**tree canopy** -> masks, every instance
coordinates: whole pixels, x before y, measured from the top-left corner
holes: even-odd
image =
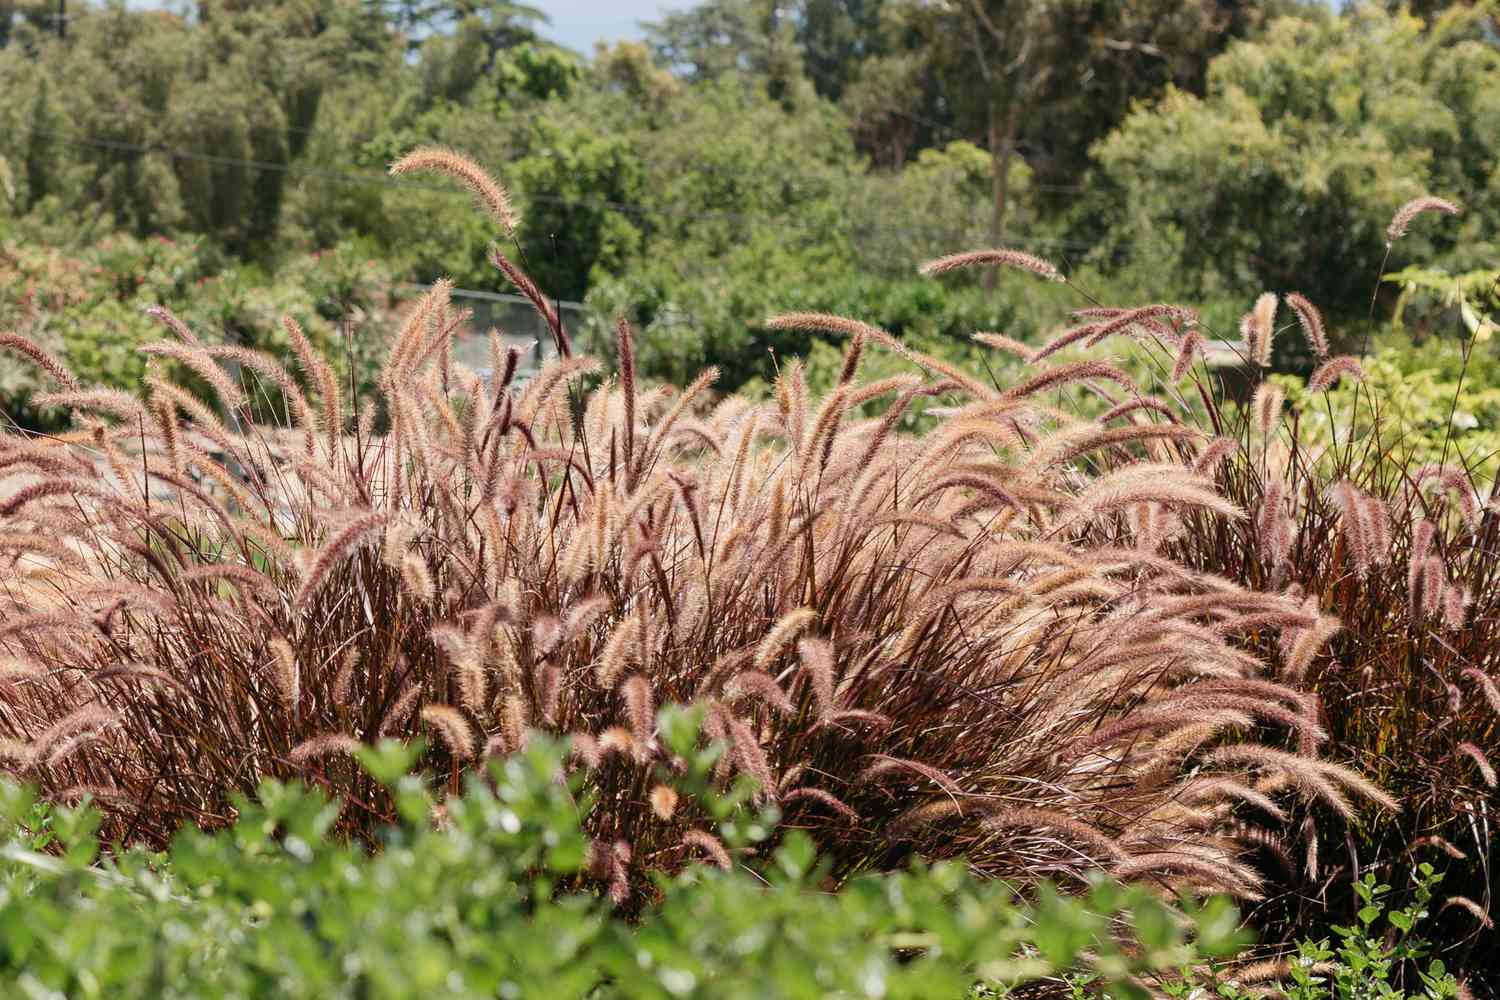
[[[388,261],[398,284],[451,276],[464,289],[510,291],[488,260],[495,233],[451,184],[390,179],[384,168],[419,143],[461,147],[505,179],[522,213],[518,251],[550,295],[585,302],[603,330],[618,312],[641,325],[645,372],[681,376],[717,363],[727,388],[768,380],[788,357],[815,349],[815,338],[764,329],[766,315],[791,307],[843,309],[859,296],[887,328],[957,354],[975,328],[1031,338],[1059,315],[1048,291],[916,278],[916,265],[943,252],[999,243],[1054,258],[1101,297],[1191,297],[1228,325],[1262,289],[1303,290],[1342,325],[1364,322],[1390,212],[1408,196],[1429,191],[1460,200],[1468,210],[1461,225],[1403,241],[1388,263],[1474,271],[1493,259],[1499,52],[1486,6],[1454,5],[1426,20],[1373,5],[1342,13],[1292,0],[975,0],[940,4],[913,0],[705,0],[650,25],[645,38],[575,54],[545,40],[537,9],[496,0],[203,0],[185,14],[78,1],[60,38],[42,5],[0,4],[0,224],[0,244],[88,246],[107,236],[191,238],[201,273],[257,275],[269,283],[308,254],[339,246]]]

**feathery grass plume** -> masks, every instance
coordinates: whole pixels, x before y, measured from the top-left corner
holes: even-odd
[[[1135,442],[1168,441],[1176,442],[1189,441],[1200,438],[1201,434],[1196,429],[1179,424],[1135,424],[1102,430],[1091,424],[1081,424],[1077,431],[1063,431],[1054,436],[1054,444],[1038,449],[1035,461],[1042,465],[1061,466],[1091,452]]]
[[[567,359],[573,356],[572,344],[555,306],[524,271],[508,258],[497,248],[491,248],[491,261],[506,277],[522,296],[528,300],[547,325],[553,336],[560,358]]]
[[[1459,753],[1467,756],[1474,762],[1485,782],[1489,787],[1494,788],[1497,784],[1497,778],[1496,771],[1486,755],[1476,746],[1472,742],[1465,741],[1458,744],[1456,749]]]
[[[706,704],[703,741],[725,745],[718,780],[749,774],[847,875],[909,857],[968,858],[976,871],[1025,885],[1115,867],[1176,887],[1203,880],[1161,862],[1173,853],[1218,866],[1237,891],[1254,891],[1261,877],[1244,862],[1271,842],[1244,819],[1274,823],[1298,789],[1257,782],[1261,766],[1223,763],[1188,802],[1180,786],[1214,747],[1255,736],[1309,758],[1318,748],[1317,710],[1271,690],[1206,686],[1256,683],[1267,669],[1258,654],[1315,642],[1322,594],[1331,606],[1374,588],[1318,584],[1266,594],[1261,563],[1206,564],[1203,548],[1255,533],[1239,511],[1259,509],[1265,468],[1250,477],[1218,443],[1188,443],[1197,415],[1127,384],[1124,366],[1062,368],[1006,383],[915,351],[867,324],[812,313],[779,318],[891,351],[916,368],[876,381],[851,362],[828,393],[787,382],[785,411],[732,396],[710,408],[699,391],[582,380],[595,361],[562,358],[516,392],[504,375],[471,410],[474,381],[457,366],[444,375],[441,351],[458,318],[443,285],[420,300],[388,355],[373,400],[355,400],[353,425],[310,463],[292,434],[239,422],[221,432],[246,482],[219,495],[163,468],[164,427],[109,427],[28,452],[60,486],[9,504],[0,532],[49,537],[80,554],[66,586],[12,594],[0,608],[0,654],[46,668],[16,687],[26,704],[0,713],[0,740],[23,743],[80,707],[79,675],[110,677],[98,691],[123,724],[36,774],[49,792],[85,784],[114,788],[128,804],[107,833],[160,846],[181,823],[231,815],[233,797],[294,766],[352,806],[337,817],[337,833],[368,842],[391,804],[352,766],[289,765],[285,754],[317,733],[442,743],[414,768],[433,786],[461,781],[478,754],[514,752],[538,729],[573,738],[581,791],[598,804],[582,820],[609,867],[587,889],[650,896],[655,872],[683,864],[684,801],[664,822],[650,800],[659,761],[649,710],[655,703]],[[291,636],[304,673],[298,716],[231,698],[180,698],[140,671],[155,671],[194,692],[205,677],[274,704],[266,669],[268,636]],[[1101,833],[1129,856],[1042,826],[996,833],[974,802],[1050,811]],[[1129,333],[1179,347],[1191,330],[1177,313],[1136,314]],[[152,493],[94,470],[94,440],[121,469],[142,459]],[[1296,492],[1291,456],[1275,462],[1302,520],[1321,516],[1323,490]],[[1072,765],[1057,752],[1100,733],[1135,732]],[[186,468],[204,470],[200,430],[184,419],[177,433]],[[1299,540],[1286,559],[1287,575],[1328,548]],[[951,406],[912,428],[913,403],[940,396]],[[513,266],[511,276],[546,320],[551,303]],[[296,345],[297,385],[326,396]],[[1235,440],[1226,409],[1211,415],[1221,440]],[[1099,397],[1105,418],[1072,406],[1085,393]],[[0,429],[0,465],[19,453]],[[632,862],[608,847],[627,835]],[[433,582],[412,586],[418,558]],[[1405,553],[1405,521],[1390,530]],[[1087,316],[1105,325],[1130,314]]]
[[[1217,437],[1207,443],[1194,460],[1191,469],[1194,474],[1207,477],[1211,477],[1222,462],[1238,448],[1238,443],[1231,438]]]
[[[143,310],[144,314],[160,323],[186,345],[195,347],[202,346],[200,341],[187,324],[178,317],[168,308],[162,305],[152,305]]]
[[[268,354],[232,345],[206,347],[202,350],[210,357],[226,359],[254,372],[262,378],[275,384],[290,407],[295,427],[303,429],[307,436],[307,453],[311,455],[313,435],[317,428],[312,409],[305,396],[287,371]]]
[[[635,674],[625,680],[620,687],[620,692],[625,708],[625,714],[629,724],[633,742],[638,751],[644,753],[652,744],[655,725],[655,703],[650,684],[641,674]]]
[[[1143,397],[1123,402],[1106,411],[1097,418],[1096,423],[1103,424],[1140,412],[1148,412],[1160,415],[1171,423],[1179,423],[1178,414],[1168,405],[1153,397]]]
[[[804,607],[793,610],[778,620],[761,641],[757,648],[754,660],[754,669],[764,671],[798,635],[817,619],[817,612],[811,608]]]
[[[653,813],[660,819],[664,821],[670,821],[674,816],[679,797],[677,792],[668,785],[658,784],[652,787],[649,797]]]
[[[1173,329],[1160,322],[1158,318],[1163,317],[1184,328],[1196,324],[1196,316],[1189,311],[1174,305],[1163,303],[1157,303],[1116,312],[1103,322],[1096,324],[1097,328],[1090,336],[1087,342],[1089,347],[1097,346],[1116,334],[1130,331],[1132,327],[1137,327],[1166,340],[1168,344],[1177,342],[1177,334]]]
[[[62,363],[25,337],[13,332],[0,332],[0,348],[7,348],[25,356],[45,372],[67,391],[79,391],[82,387],[76,378]]]
[[[1451,858],[1458,860],[1465,860],[1468,856],[1455,845],[1439,835],[1428,835],[1414,840],[1407,846],[1405,853],[1411,854],[1422,848],[1430,846],[1436,847]]]
[[[1034,362],[1041,361],[1063,349],[1076,343],[1087,339],[1098,333],[1104,324],[1098,323],[1091,323],[1069,329],[1058,335],[1041,347],[1030,353],[1027,360]]]
[[[0,679],[42,676],[45,672],[42,666],[32,661],[16,657],[2,657],[0,661]]]
[[[1100,476],[1079,495],[1070,506],[1069,517],[1054,528],[1054,534],[1059,533],[1061,527],[1123,509],[1134,503],[1153,502],[1170,507],[1196,507],[1211,511],[1231,520],[1238,520],[1244,516],[1240,510],[1223,498],[1208,481],[1179,466],[1136,463]]]
[[[1278,478],[1273,477],[1267,486],[1255,518],[1256,530],[1263,557],[1266,557],[1268,565],[1275,566],[1285,559],[1285,552],[1281,550],[1279,534],[1281,524],[1285,517],[1284,505],[1285,501],[1285,484]]]
[[[1377,561],[1376,547],[1362,494],[1346,479],[1335,484],[1329,494],[1330,501],[1339,509],[1348,557],[1354,571],[1363,577]]]
[[[1479,688],[1490,707],[1496,714],[1500,714],[1500,685],[1485,672],[1475,667],[1467,667],[1462,671],[1463,675],[1473,680]]]
[[[1023,360],[1033,360],[1033,349],[1028,345],[1018,340],[1002,334],[991,332],[978,332],[972,335],[972,339],[977,342],[1013,355]]]
[[[726,872],[732,868],[732,862],[729,854],[720,840],[707,832],[695,829],[690,829],[684,833],[682,840],[684,845],[700,850],[717,866]]]
[[[1053,264],[1043,259],[1025,252],[1009,249],[987,249],[954,254],[928,261],[920,266],[919,273],[928,276],[936,276],[960,269],[978,266],[997,266],[1025,271],[1049,280],[1060,281],[1066,280]]]
[[[1298,318],[1300,328],[1319,361],[1329,357],[1330,349],[1323,316],[1316,306],[1300,292],[1290,292],[1285,297],[1285,301]]]
[[[27,749],[28,761],[33,764],[47,761],[62,743],[83,734],[95,734],[107,728],[118,725],[121,721],[120,716],[98,702],[89,702],[73,710],[35,735]]]
[[[886,332],[857,321],[843,317],[824,313],[800,312],[777,315],[766,322],[767,329],[774,330],[802,329],[817,330],[851,337],[862,336],[866,341],[879,344],[911,363],[930,372],[943,375],[953,380],[977,398],[989,398],[994,392],[977,379],[947,362],[910,349]]]
[[[285,707],[292,711],[296,708],[301,696],[301,673],[295,653],[287,639],[280,637],[271,638],[269,645],[273,656],[272,663],[273,669],[272,674],[278,696]]]
[[[314,737],[299,744],[288,753],[287,758],[293,764],[302,765],[322,757],[337,756],[353,757],[361,745],[356,739],[345,734],[332,733]]]
[[[596,681],[601,687],[612,689],[618,677],[630,664],[638,662],[639,647],[642,636],[641,622],[638,615],[630,615],[619,622],[611,632],[594,666]]]
[[[153,399],[162,399],[186,413],[192,419],[194,429],[206,436],[226,453],[231,453],[237,450],[229,432],[214,412],[189,393],[153,373],[149,373],[144,380]]]
[[[419,551],[413,550],[406,553],[400,560],[400,575],[403,588],[412,601],[421,606],[429,605],[433,602],[435,594],[435,586],[426,560]]]
[[[1411,562],[1414,567],[1420,565],[1430,554],[1437,539],[1437,526],[1433,521],[1425,518],[1418,521],[1412,532],[1409,553]]]
[[[651,435],[643,449],[643,462],[648,462],[659,453],[666,438],[672,431],[681,417],[698,398],[703,393],[718,380],[720,373],[717,367],[709,367],[702,372],[682,391],[673,405],[661,419],[656,422]],[[794,362],[789,368],[797,367]]]
[[[1481,906],[1469,897],[1461,895],[1450,895],[1444,901],[1439,911],[1445,910],[1452,906],[1457,906],[1465,910],[1475,917],[1486,930],[1492,930],[1494,925],[1487,911]],[[1490,785],[1495,784],[1492,778]]]
[[[755,698],[781,713],[790,715],[796,711],[795,707],[786,693],[768,674],[755,670],[744,670],[733,675],[724,687],[724,696],[732,702],[747,697]]]
[[[1178,382],[1191,370],[1195,358],[1203,353],[1203,339],[1197,330],[1189,330],[1181,340],[1170,377],[1173,382]]]
[[[759,793],[764,799],[775,800],[778,787],[768,760],[757,736],[745,720],[734,716],[729,716],[726,723],[730,738],[732,754],[736,764],[742,772],[755,780],[759,787]]]
[[[1284,672],[1289,679],[1299,682],[1306,676],[1314,658],[1330,639],[1340,631],[1341,626],[1337,619],[1325,616],[1319,618],[1315,625],[1297,631],[1284,659],[1283,666]]]
[[[1258,387],[1252,399],[1251,407],[1255,415],[1256,424],[1262,438],[1269,439],[1280,421],[1285,399],[1284,391],[1274,382],[1263,381]]]
[[[914,760],[899,758],[884,754],[874,754],[869,758],[872,762],[860,775],[861,780],[870,780],[892,774],[914,774],[931,782],[947,794],[956,797],[964,795],[962,787],[949,775],[938,769]]]
[[[399,176],[419,172],[436,172],[450,176],[467,186],[487,213],[497,221],[512,239],[517,239],[518,220],[507,191],[482,168],[468,158],[453,150],[436,147],[421,147],[412,151],[392,164],[389,171],[392,176]]]
[[[1436,212],[1447,215],[1459,215],[1461,210],[1456,204],[1448,200],[1432,196],[1422,196],[1411,200],[1400,207],[1393,216],[1386,230],[1388,248],[1407,233],[1409,225],[1420,215],[1427,212]]]
[[[107,488],[85,480],[57,477],[50,477],[33,483],[19,490],[0,504],[0,517],[10,518],[29,505],[51,497],[61,496],[79,499],[86,497],[101,503],[108,503],[118,499]]]
[[[798,643],[800,661],[809,679],[818,715],[827,719],[837,707],[835,697],[835,682],[833,648],[824,640],[805,638]]]
[[[1023,399],[1047,390],[1074,383],[1092,380],[1105,380],[1115,382],[1130,390],[1136,388],[1133,380],[1122,370],[1108,362],[1096,361],[1079,361],[1051,368],[1003,392],[1000,398],[1004,400],[1014,400]]]
[[[1420,586],[1413,596],[1412,614],[1414,619],[1422,619],[1430,616],[1439,610],[1448,583],[1446,565],[1441,557],[1434,555],[1425,560],[1420,569]]]
[[[813,787],[798,787],[785,792],[780,797],[784,809],[800,801],[810,801],[820,804],[852,824],[860,822],[860,815],[840,799],[825,790]]]
[[[84,390],[38,393],[32,397],[32,404],[39,408],[49,408],[53,407],[85,410],[114,417],[124,422],[133,424],[145,417],[145,409],[138,400],[121,390],[95,388]]]
[[[299,364],[307,378],[311,380],[318,390],[324,432],[330,436],[330,451],[332,441],[342,428],[342,403],[337,379],[331,366],[316,354],[300,325],[290,316],[284,316],[283,325],[293,345]]]
[[[1392,812],[1400,812],[1401,806],[1399,802],[1352,769],[1327,761],[1313,759],[1262,746],[1250,745],[1226,745],[1215,749],[1205,756],[1211,763],[1222,764],[1244,763],[1287,775],[1295,782],[1308,786],[1322,800],[1343,815],[1352,818],[1353,812],[1347,801],[1336,792],[1340,788],[1354,792]]]
[[[863,350],[865,338],[862,333],[857,333],[850,341],[845,353],[837,385],[842,386],[851,384],[857,374]]]
[[[475,736],[471,725],[461,712],[449,705],[429,704],[421,708],[420,719],[441,737],[444,743],[455,757],[465,760],[475,759],[478,751]]]
[[[376,531],[384,527],[388,519],[388,514],[378,511],[372,511],[357,517],[346,526],[321,550],[309,569],[295,598],[296,605],[306,606],[337,566],[362,544]]]
[[[1471,529],[1477,528],[1479,523],[1480,507],[1474,484],[1463,470],[1448,465],[1428,464],[1419,468],[1412,476],[1412,485],[1419,490],[1429,481],[1436,482],[1444,492],[1457,497],[1462,515]]]
[[[1265,292],[1258,297],[1248,317],[1250,334],[1247,338],[1252,360],[1262,367],[1268,367],[1271,363],[1271,349],[1275,334],[1275,319],[1280,299],[1273,293]]]
[[[1358,503],[1358,516],[1365,526],[1365,533],[1370,542],[1372,563],[1378,565],[1387,562],[1391,545],[1391,515],[1385,502],[1377,496],[1364,496]]]
[[[1308,391],[1316,393],[1328,390],[1341,378],[1346,376],[1358,381],[1363,379],[1365,374],[1361,365],[1354,357],[1345,355],[1332,358],[1326,361],[1315,370],[1307,384]]]
[[[1453,582],[1443,589],[1441,600],[1443,619],[1448,628],[1457,629],[1464,627],[1466,620],[1466,612],[1472,600],[1467,588]]]
[[[204,348],[184,345],[168,341],[162,341],[144,345],[138,349],[148,355],[165,357],[179,362],[188,367],[208,383],[223,405],[232,409],[242,407],[246,401],[243,393],[223,369],[216,364]]]
[[[623,463],[626,470],[626,490],[632,490],[635,484],[633,468],[637,389],[633,330],[623,315],[616,320],[617,340],[617,361],[619,369],[623,409],[622,435]]]
[[[452,283],[446,279],[440,279],[412,304],[396,334],[380,374],[380,382],[389,392],[406,377],[406,370],[422,347],[426,334],[429,316],[435,311],[435,303],[446,299]]]

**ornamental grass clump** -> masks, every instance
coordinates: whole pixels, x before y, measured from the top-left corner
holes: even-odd
[[[1044,366],[1016,385],[1000,385],[912,351],[884,332],[846,318],[798,313],[773,322],[847,334],[847,362],[835,388],[813,399],[797,361],[783,367],[772,402],[713,396],[713,370],[681,390],[637,380],[632,329],[618,325],[612,368],[575,353],[556,311],[516,264],[497,250],[494,260],[551,327],[560,356],[520,389],[499,339],[489,379],[452,362],[451,342],[463,320],[440,282],[409,313],[379,380],[388,433],[377,435],[374,404],[341,395],[339,374],[289,325],[300,371],[237,350],[243,385],[218,365],[229,355],[162,314],[170,338],[150,348],[196,374],[235,415],[258,393],[285,397],[288,427],[229,422],[156,375],[139,398],[73,386],[55,361],[28,353],[58,380],[48,404],[73,410],[75,431],[60,439],[0,436],[0,545],[9,571],[0,616],[0,738],[7,768],[60,800],[93,795],[115,840],[163,843],[181,822],[220,827],[266,777],[307,781],[339,796],[338,830],[366,839],[394,818],[389,794],[352,764],[350,751],[385,737],[427,739],[424,775],[441,793],[490,756],[517,751],[536,731],[566,736],[587,796],[594,879],[621,901],[651,892],[650,874],[700,859],[728,867],[751,859],[673,786],[686,769],[654,730],[659,705],[698,703],[723,785],[745,782],[786,827],[811,831],[840,874],[962,855],[982,875],[1075,881],[1101,870],[1126,879],[1257,895],[1266,859],[1285,854],[1290,804],[1312,798],[1348,815],[1355,796],[1395,805],[1355,772],[1323,760],[1318,700],[1274,676],[1301,677],[1333,625],[1303,599],[1193,568],[1169,553],[1183,526],[1252,524],[1257,513],[1224,497],[1211,478],[1225,449],[1103,360]],[[1188,335],[1190,313],[1163,309],[1101,321],[1111,333]],[[921,397],[942,397],[948,416],[920,438],[899,433],[901,414]],[[500,186],[446,153],[431,163],[477,187],[485,204],[505,204]],[[911,363],[910,373],[866,382],[859,361],[870,350],[891,350]],[[1082,392],[1107,403],[1103,419],[1074,416],[1065,400]],[[950,265],[1013,263],[1007,255],[975,254]],[[1259,657],[1244,636],[1278,636]]]
[[[1294,316],[1280,332],[1300,331],[1318,362],[1291,406],[1283,383],[1262,373],[1276,331],[1276,298],[1262,294],[1241,323],[1247,344],[1243,364],[1257,380],[1244,406],[1227,405],[1216,375],[1187,350],[1192,335],[1142,327],[1137,332],[1153,371],[1172,370],[1165,393],[1184,391],[1204,404],[1182,422],[1212,429],[1216,436],[1194,464],[1245,517],[1203,517],[1203,508],[1170,514],[1171,531],[1152,536],[1151,517],[1139,521],[1141,537],[1160,537],[1159,556],[1252,593],[1275,593],[1296,605],[1308,628],[1291,627],[1271,615],[1243,614],[1241,648],[1266,657],[1274,680],[1299,691],[1321,732],[1328,733],[1327,756],[1364,774],[1403,805],[1395,811],[1374,795],[1342,804],[1328,795],[1316,796],[1290,813],[1297,835],[1279,842],[1299,849],[1273,869],[1274,898],[1252,914],[1263,927],[1295,934],[1325,927],[1331,915],[1360,909],[1349,886],[1372,869],[1393,880],[1411,866],[1413,854],[1443,862],[1452,891],[1439,918],[1449,964],[1493,963],[1492,917],[1497,907],[1495,810],[1500,749],[1500,506],[1491,481],[1465,465],[1456,443],[1441,462],[1411,462],[1406,428],[1365,385],[1359,359],[1333,353],[1322,315],[1302,294],[1284,296]],[[1418,198],[1398,210],[1390,226],[1392,240],[1423,212],[1455,213],[1456,207],[1438,198]],[[1329,395],[1339,380],[1351,381],[1370,418],[1358,421]],[[1341,431],[1325,446],[1301,426],[1306,416],[1324,417]],[[1217,759],[1249,760],[1263,750],[1235,745],[1212,751]],[[1083,310],[1089,320],[1131,310]]]
[[[1276,588],[1331,624],[1316,652],[1290,658],[1277,678],[1318,696],[1320,720],[1330,736],[1329,754],[1365,774],[1402,802],[1402,811],[1363,811],[1355,832],[1344,815],[1311,809],[1303,818],[1303,853],[1290,875],[1285,915],[1296,923],[1319,921],[1330,895],[1346,894],[1350,876],[1367,870],[1400,871],[1415,850],[1444,862],[1455,901],[1441,919],[1457,954],[1484,951],[1487,924],[1496,907],[1494,814],[1500,746],[1500,577],[1496,574],[1500,513],[1489,482],[1453,460],[1445,464],[1409,464],[1401,459],[1402,428],[1393,421],[1373,420],[1371,433],[1319,448],[1297,431],[1306,407],[1324,408],[1325,370],[1344,359],[1335,358],[1314,372],[1299,408],[1286,408],[1279,389],[1270,413],[1215,414],[1238,444],[1217,469],[1221,493],[1261,517],[1177,535],[1167,551],[1182,563],[1253,588]],[[1382,400],[1366,398],[1365,404],[1379,411]],[[1360,377],[1350,362],[1342,377]]]

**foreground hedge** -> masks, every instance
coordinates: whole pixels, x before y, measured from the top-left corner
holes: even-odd
[[[415,750],[393,744],[361,754],[366,767],[392,785],[403,818],[374,852],[325,837],[338,807],[316,791],[268,782],[233,827],[213,834],[185,829],[164,855],[132,851],[100,859],[93,809],[43,807],[25,788],[0,784],[0,823],[10,833],[0,854],[0,975],[7,996],[66,997],[683,997],[960,997],[980,983],[1002,989],[1070,969],[1121,981],[1116,995],[1140,995],[1126,978],[1152,968],[1172,968],[1236,946],[1237,915],[1224,899],[1184,917],[1144,890],[1101,884],[1084,901],[1046,893],[1025,905],[1000,883],[977,881],[954,863],[850,882],[836,892],[818,891],[824,873],[806,836],[788,835],[757,874],[695,867],[661,884],[661,901],[638,920],[628,922],[599,897],[569,891],[570,877],[589,861],[575,790],[562,780],[560,747],[539,741],[522,754],[489,765],[490,782],[474,777],[462,796],[438,806],[418,779],[403,775]],[[727,838],[752,843],[770,827],[733,796],[715,803]]]

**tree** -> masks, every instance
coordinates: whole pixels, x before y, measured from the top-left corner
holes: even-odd
[[[212,234],[238,256],[272,254],[292,165],[303,156],[329,87],[359,84],[378,73],[392,47],[389,29],[354,0],[202,0],[193,21],[164,10],[78,7],[65,41],[44,35],[28,46],[13,45],[0,52],[0,85],[11,99],[0,107],[0,130],[8,159],[27,165],[27,194],[21,204],[33,209],[49,194],[79,218],[145,234],[185,227]]]
[[[1106,270],[1151,260],[1162,287],[1141,289],[1141,294],[1235,299],[1243,304],[1264,289],[1304,292],[1338,324],[1364,321],[1385,249],[1385,226],[1398,205],[1426,192],[1457,200],[1466,208],[1463,218],[1420,224],[1393,248],[1388,270],[1414,261],[1459,271],[1492,265],[1498,249],[1491,221],[1500,209],[1500,177],[1493,168],[1500,151],[1500,56],[1481,11],[1455,7],[1430,26],[1415,17],[1368,7],[1341,18],[1330,14],[1277,20],[1258,41],[1237,43],[1212,63],[1204,98],[1171,89],[1155,107],[1141,107],[1096,148],[1097,169],[1073,236],[1099,245],[1094,260]]]
[[[397,31],[405,35],[409,49],[415,50],[434,34],[451,34],[466,30],[486,53],[482,68],[487,69],[497,53],[512,46],[538,40],[536,26],[550,23],[545,13],[534,6],[501,0],[364,0],[367,9],[384,19]]]
[[[1191,82],[1231,32],[1251,23],[1254,4],[1186,3],[1177,0],[975,0],[893,0],[887,11],[891,54],[866,69],[865,77],[934,81],[937,94],[914,85],[892,90],[888,97],[910,94],[913,117],[933,98],[958,131],[985,143],[992,157],[991,241],[1000,243],[1005,236],[1012,160],[1020,154],[1048,181],[1074,180],[1090,140],[1112,126],[1131,101],[1152,95],[1170,82]],[[901,112],[892,102],[870,102],[865,90],[865,105],[888,117]]]
[[[770,97],[788,104],[796,101],[805,84],[802,59],[796,35],[795,8],[785,8],[776,0],[710,0],[685,11],[670,13],[659,22],[647,25],[647,36],[657,59],[693,83],[714,82],[733,74],[763,82]]]

